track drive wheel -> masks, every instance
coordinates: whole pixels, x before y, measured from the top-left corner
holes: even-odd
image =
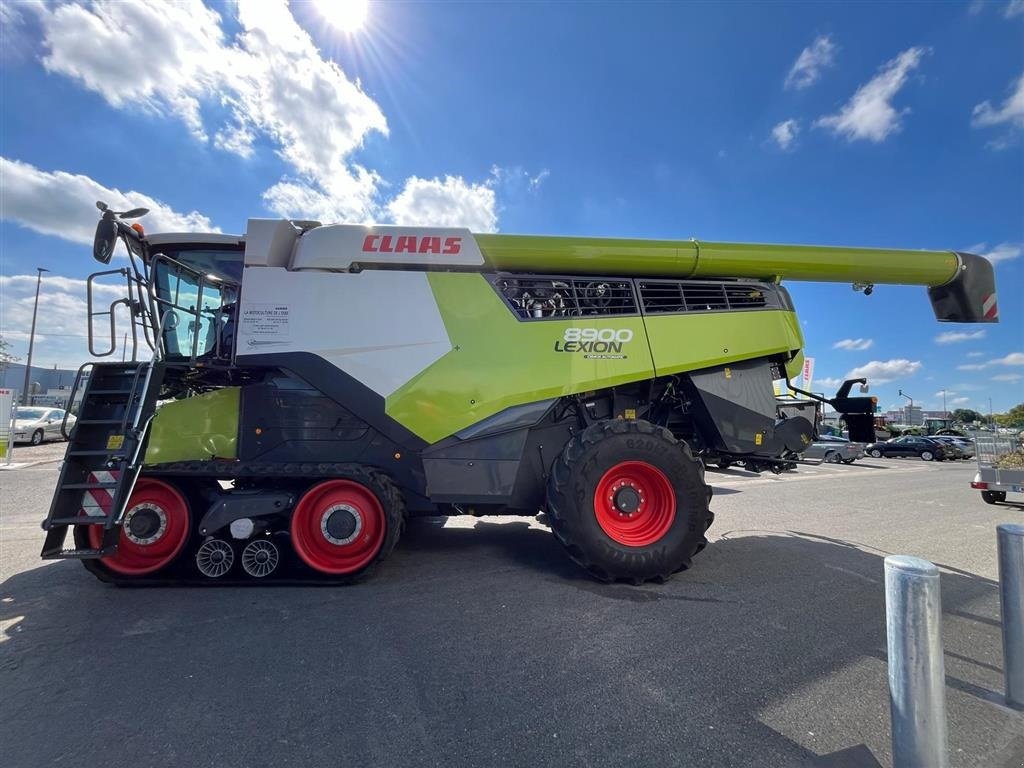
[[[704,480],[700,463],[694,459],[687,445],[676,441],[669,431],[645,421],[610,420],[595,424],[570,440],[552,468],[548,484],[547,505],[553,531],[572,559],[601,581],[623,580],[637,584],[650,580],[662,580],[689,566],[691,557],[706,546],[705,532],[714,518],[708,507],[712,491]]]
[[[311,568],[322,573],[352,581],[363,578],[394,549],[404,527],[405,517],[405,504],[400,492],[390,479],[382,473],[365,467],[353,466],[341,476],[314,485],[299,500],[291,519],[291,540],[296,553]]]
[[[126,506],[117,551],[99,560],[103,567],[119,576],[136,577],[151,574],[170,564],[179,554],[190,536],[191,526],[189,506],[181,492],[169,483],[151,478],[139,478]],[[104,531],[103,526],[90,525],[87,532],[88,544],[94,548],[101,548]]]

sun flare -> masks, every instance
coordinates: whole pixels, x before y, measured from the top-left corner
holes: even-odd
[[[317,10],[330,25],[349,34],[357,32],[364,26],[369,11],[369,0],[313,0]]]

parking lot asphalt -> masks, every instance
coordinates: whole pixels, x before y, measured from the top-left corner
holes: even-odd
[[[394,554],[370,582],[347,588],[203,588],[119,589],[99,584],[76,562],[39,562],[43,518],[57,474],[55,462],[0,474],[0,763],[11,768],[67,763],[91,766],[525,766],[890,766],[882,557],[891,553],[919,555],[940,564],[951,766],[1024,766],[1024,717],[1001,706],[1002,674],[994,526],[1024,519],[1024,508],[986,505],[969,486],[974,464],[867,459],[851,466],[803,466],[779,476],[734,470],[707,474],[715,489],[712,542],[688,570],[664,585],[603,585],[590,580],[569,560],[539,519],[463,518],[415,520]]]

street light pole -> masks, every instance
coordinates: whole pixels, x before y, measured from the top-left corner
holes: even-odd
[[[37,283],[28,350],[25,372],[24,384],[22,392],[22,405],[29,405],[29,391],[31,370],[38,305],[42,273],[50,270],[37,267]]]
[[[943,400],[943,418],[948,420],[948,413],[946,403],[946,390],[944,389],[942,390]]]

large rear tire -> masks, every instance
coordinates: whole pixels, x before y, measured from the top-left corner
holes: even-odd
[[[597,423],[571,439],[554,464],[548,483],[547,506],[553,532],[575,562],[601,581],[625,580],[637,584],[650,580],[663,580],[690,566],[691,557],[707,545],[705,533],[714,518],[708,507],[712,491],[704,481],[701,464],[693,458],[687,444],[676,441],[669,431],[644,421],[613,420]]]

